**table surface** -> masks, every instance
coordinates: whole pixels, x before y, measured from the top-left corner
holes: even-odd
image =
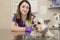
[[[10,30],[9,29],[0,29],[0,40],[7,40],[7,39],[11,39],[11,40],[19,39],[19,38],[22,38],[21,35],[25,35],[26,38],[27,38],[27,40],[30,38],[30,39],[32,39],[32,37],[28,36],[27,35],[26,36],[24,32],[14,32],[14,31],[12,31],[10,32]],[[55,36],[57,36],[52,38],[48,38],[46,39],[46,37],[42,39],[42,37],[41,38],[39,37],[34,39],[38,39],[39,38],[43,40],[45,40],[45,39],[48,40],[49,39],[49,40],[58,40],[57,38],[59,38],[59,40],[60,40],[60,31],[59,28],[50,28],[50,30],[53,30],[54,32],[53,32]],[[56,29],[58,33],[56,33]],[[55,34],[58,34],[58,35],[55,35]],[[57,37],[59,35],[59,37]],[[11,34],[11,37],[10,37]],[[23,37],[24,37],[24,36]],[[29,37],[29,38],[28,37]],[[57,38],[56,37],[57,37]]]
[[[38,36],[34,38],[29,35],[25,35],[25,33],[23,32],[17,32],[11,31],[11,40],[59,40],[54,37],[49,38],[47,37],[40,37],[42,36],[38,37]]]
[[[14,40],[16,36],[21,35],[26,35],[24,34],[26,33],[22,32],[11,31],[11,40]]]
[[[25,35],[25,32],[22,31],[22,32],[11,31],[11,40],[58,40],[58,39],[54,37],[50,38],[46,37],[43,37],[39,36],[41,37],[36,37],[34,38],[29,35]],[[51,30],[59,30],[60,28],[48,28]],[[59,35],[60,33],[60,31],[59,31]]]

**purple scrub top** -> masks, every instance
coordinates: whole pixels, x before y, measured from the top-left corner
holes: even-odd
[[[21,18],[19,19],[17,19],[15,13],[13,18],[12,22],[13,21],[18,24],[19,27],[25,27],[26,26],[25,23],[24,24]],[[34,16],[35,18],[35,15],[31,15]]]
[[[13,20],[11,20],[18,24],[19,27],[25,27],[25,25],[20,17],[20,19],[18,19],[17,20],[16,15],[14,15]]]

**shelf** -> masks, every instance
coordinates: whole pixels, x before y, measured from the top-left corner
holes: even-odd
[[[48,0],[49,6],[48,10],[49,9],[60,9],[60,0]]]
[[[60,30],[60,28],[48,28],[51,30]]]
[[[60,7],[49,7],[51,8],[47,8],[50,9],[60,9]]]

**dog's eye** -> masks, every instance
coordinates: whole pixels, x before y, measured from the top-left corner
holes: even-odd
[[[38,24],[41,24],[39,21]]]
[[[31,23],[34,24],[34,22]]]

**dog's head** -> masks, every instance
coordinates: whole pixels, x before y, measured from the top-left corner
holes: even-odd
[[[46,28],[48,23],[51,21],[49,20],[44,20],[40,18],[38,19],[39,18],[35,18],[34,21],[33,26],[34,30],[37,30],[35,31],[40,32]]]

